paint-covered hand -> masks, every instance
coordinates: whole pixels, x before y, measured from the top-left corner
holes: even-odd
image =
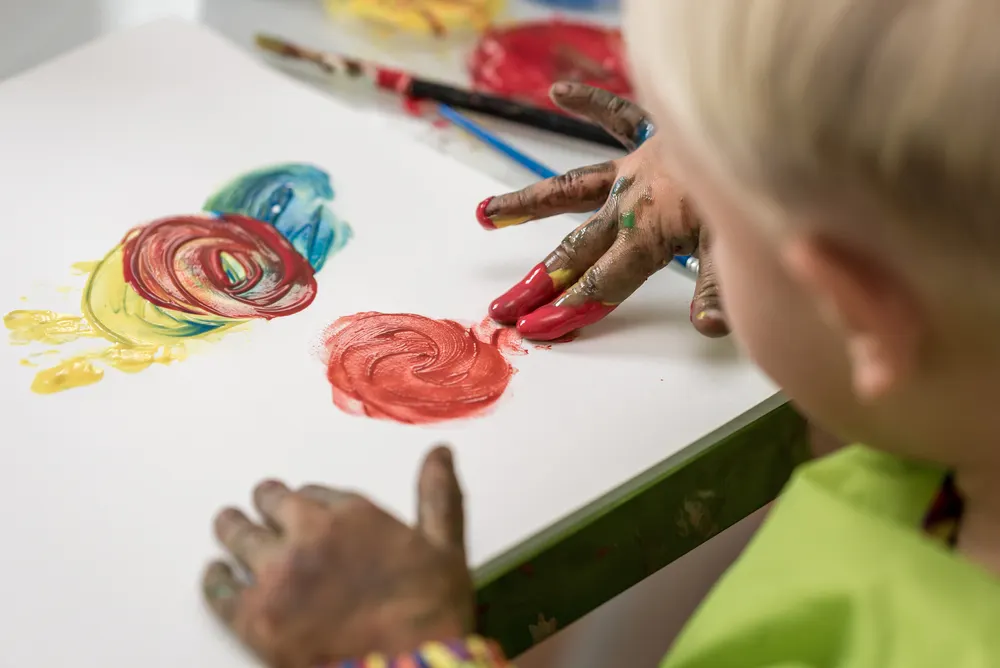
[[[621,159],[577,169],[513,193],[489,198],[479,205],[478,218],[483,228],[494,229],[520,224],[564,213],[597,212],[570,234],[520,282],[490,305],[490,315],[500,323],[513,324],[526,339],[553,340],[602,319],[634,292],[651,275],[669,263],[675,255],[692,255],[700,259],[700,272],[691,306],[691,319],[698,331],[712,337],[728,333],[719,298],[707,232],[682,192],[666,172],[657,156],[659,141],[645,112],[634,104],[605,91],[580,84],[561,83],[552,88],[552,99],[566,110],[596,122],[633,151]]]
[[[226,562],[211,563],[203,579],[204,593],[213,611],[267,664],[276,668],[311,668],[376,652],[393,655],[411,651],[425,641],[460,639],[472,631],[474,594],[465,559],[462,496],[449,449],[437,447],[424,460],[418,483],[418,526],[409,527],[359,495],[319,486],[306,486],[294,492],[278,481],[262,482],[252,495],[263,522],[255,523],[237,509],[224,509],[215,520],[215,533],[234,559],[250,573],[248,578],[239,578]]]

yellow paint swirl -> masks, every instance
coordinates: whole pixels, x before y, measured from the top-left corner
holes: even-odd
[[[223,331],[245,322],[214,316],[199,316],[157,307],[144,299],[125,281],[123,267],[123,248],[119,245],[100,263],[93,269],[83,294],[82,309],[85,317],[99,334],[110,340],[124,345],[144,347],[174,344],[178,339],[202,336]]]

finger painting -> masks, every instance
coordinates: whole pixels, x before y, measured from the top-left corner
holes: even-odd
[[[472,327],[450,320],[437,320],[414,314],[387,314],[369,312],[338,319],[322,336],[320,354],[326,367],[335,405],[347,413],[409,424],[428,424],[483,415],[501,398],[515,372],[507,357],[526,354],[516,330],[503,327],[488,319]]]
[[[351,237],[351,229],[347,224],[337,218],[327,204],[334,199],[334,195],[329,176],[324,172],[310,165],[298,164],[287,164],[252,171],[235,179],[209,198],[203,207],[206,211],[244,215],[273,225],[312,266],[318,272],[328,257],[342,249]]]
[[[467,61],[470,77],[476,89],[513,99],[527,101],[539,107],[557,109],[550,96],[550,88],[557,82],[577,82],[589,84],[626,98],[633,96],[620,30],[592,24],[557,18],[556,19],[492,26],[482,37]]]
[[[65,315],[46,310],[14,310],[3,317],[13,344],[58,346],[86,338],[104,340],[104,348],[65,356],[56,365],[38,371],[30,388],[43,395],[93,384],[103,379],[105,367],[132,373],[183,359],[188,354],[185,344],[195,339],[209,339],[245,323],[290,315],[307,307],[317,294],[315,272],[351,239],[351,228],[335,216],[329,206],[334,195],[328,174],[311,165],[290,164],[253,171],[238,177],[207,199],[203,213],[163,218],[134,228],[98,263],[78,263],[75,268],[88,274],[81,304],[81,315]],[[31,355],[21,363],[33,366],[40,355],[60,353],[51,349]]]

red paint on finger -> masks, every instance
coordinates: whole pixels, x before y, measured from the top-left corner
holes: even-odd
[[[482,227],[487,230],[494,230],[498,228],[486,213],[486,210],[493,198],[492,196],[485,199],[478,205],[476,214],[477,220]]]
[[[517,284],[501,296],[492,302],[489,308],[489,315],[498,322],[505,324],[513,324],[521,317],[529,313],[538,307],[550,301],[558,295],[562,288],[557,282],[546,270],[544,263],[539,263]]]
[[[601,320],[614,310],[618,305],[595,301],[588,301],[576,306],[566,306],[555,303],[540,307],[517,322],[517,332],[525,338],[538,341],[551,341],[559,339],[577,330]]]

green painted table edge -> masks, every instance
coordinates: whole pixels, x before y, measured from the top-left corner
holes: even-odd
[[[775,499],[795,467],[810,457],[805,420],[778,395],[737,420],[744,422],[721,438],[708,436],[700,448],[694,445],[565,519],[475,572],[478,594],[477,619],[479,632],[500,642],[508,656],[515,656],[593,610]]]

